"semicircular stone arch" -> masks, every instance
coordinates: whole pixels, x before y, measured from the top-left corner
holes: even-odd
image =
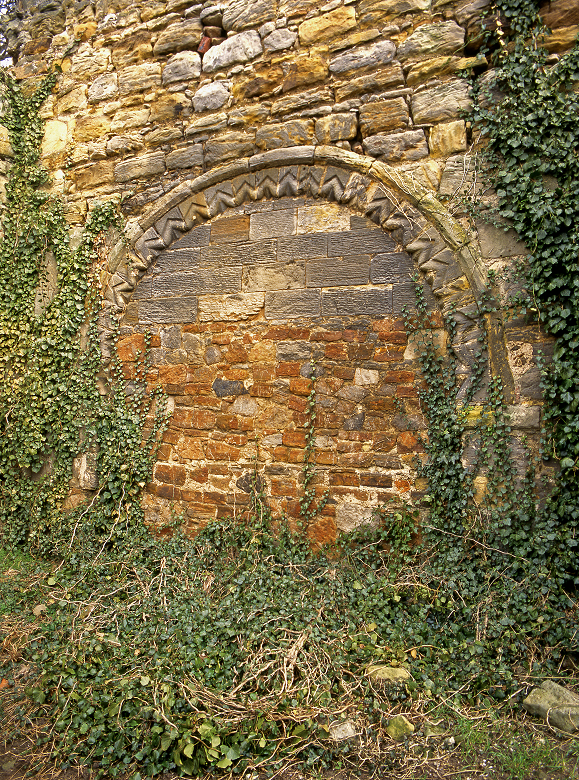
[[[110,310],[122,316],[118,351],[129,377],[147,329],[153,334],[151,382],[163,384],[175,409],[144,501],[149,522],[165,519],[171,505],[187,517],[192,530],[209,519],[243,512],[248,505],[252,471],[256,462],[275,512],[299,518],[310,374],[316,372],[318,496],[329,490],[329,501],[308,532],[322,542],[371,518],[372,508],[390,498],[421,501],[412,463],[421,450],[420,433],[425,427],[416,389],[421,380],[417,357],[405,334],[402,312],[415,306],[413,274],[422,274],[436,340],[445,347],[444,315],[454,317],[453,348],[460,361],[461,391],[466,392],[482,334],[477,302],[486,285],[484,270],[471,239],[434,198],[388,166],[337,148],[299,147],[263,153],[214,170],[177,186],[132,226],[129,254],[120,243],[113,255],[107,298]]]

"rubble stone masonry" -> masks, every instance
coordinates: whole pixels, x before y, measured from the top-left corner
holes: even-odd
[[[471,104],[465,68],[482,75],[489,67],[479,52],[481,24],[490,3],[425,0],[233,0],[218,2],[107,0],[64,2],[21,0],[16,13],[4,23],[15,76],[31,86],[56,63],[63,69],[54,94],[42,109],[46,124],[42,159],[53,175],[53,192],[63,195],[74,238],[96,200],[118,198],[127,221],[126,238],[113,245],[102,278],[107,303],[100,321],[105,358],[111,347],[111,314],[122,317],[118,351],[130,385],[146,330],[153,335],[149,381],[165,387],[173,413],[144,502],[150,523],[166,518],[172,509],[183,512],[192,531],[210,518],[241,514],[247,506],[255,465],[275,511],[297,519],[304,452],[307,397],[316,374],[316,490],[331,497],[309,533],[321,542],[371,519],[373,507],[389,498],[420,503],[426,487],[416,480],[415,458],[423,456],[425,424],[417,393],[422,381],[414,343],[408,342],[401,313],[416,306],[412,276],[419,273],[431,313],[430,332],[441,351],[453,347],[459,360],[460,393],[466,393],[481,334],[478,305],[490,269],[500,270],[526,251],[512,231],[466,220],[462,198],[480,194],[473,161],[476,138],[464,117]],[[536,354],[550,350],[544,335],[526,320],[487,315],[490,366],[506,388],[514,433],[537,443],[541,404]],[[553,32],[546,43],[554,58],[571,46],[579,30],[575,2],[556,0],[542,11]],[[5,173],[12,157],[5,131],[0,129],[0,173]],[[451,345],[442,321],[450,313],[457,332]],[[81,494],[90,488],[79,470],[72,485]],[[524,469],[524,450],[513,446]]]

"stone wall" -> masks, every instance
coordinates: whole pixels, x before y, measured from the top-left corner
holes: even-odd
[[[165,386],[175,411],[145,500],[151,520],[166,514],[172,501],[195,523],[240,509],[248,502],[248,476],[256,457],[275,508],[296,516],[304,441],[305,407],[312,357],[317,371],[319,491],[330,488],[331,497],[314,535],[324,539],[369,517],[373,505],[389,496],[420,500],[422,485],[415,485],[412,460],[421,448],[418,433],[424,426],[416,394],[421,379],[412,345],[407,344],[400,317],[403,305],[413,307],[411,273],[422,274],[438,340],[444,349],[441,314],[454,313],[461,380],[467,388],[478,340],[477,305],[489,268],[500,269],[526,250],[511,232],[465,220],[460,200],[477,192],[473,139],[463,113],[471,106],[468,85],[459,75],[466,68],[482,75],[488,66],[479,52],[482,17],[489,3],[416,0],[233,0],[222,2],[103,0],[56,3],[22,2],[18,14],[6,26],[16,77],[32,84],[56,62],[63,68],[58,86],[43,110],[48,125],[42,152],[75,233],[98,198],[122,199],[128,242],[116,245],[103,278],[108,304],[101,322],[105,352],[110,314],[123,316],[119,350],[130,380],[145,329],[153,332],[152,380]],[[537,436],[541,400],[535,357],[545,338],[522,319],[506,324],[488,316],[491,367],[506,386],[515,431]],[[554,31],[547,44],[554,58],[571,45],[579,29],[575,4],[560,0],[544,10]],[[0,140],[5,172],[11,154],[5,135]]]

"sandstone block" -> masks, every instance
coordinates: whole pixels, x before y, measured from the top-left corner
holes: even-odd
[[[222,244],[215,246],[202,247],[201,252],[201,261],[206,264],[217,262],[247,264],[245,263],[276,262],[276,240],[263,240],[265,241],[247,242],[246,241],[227,244]]]
[[[187,137],[218,130],[225,128],[227,125],[227,115],[225,111],[200,117],[191,121],[185,131]]]
[[[57,115],[70,112],[74,112],[85,109],[87,105],[87,90],[86,86],[81,86],[73,89],[62,97],[57,100],[55,112]]]
[[[249,237],[249,233],[250,215],[240,215],[238,216],[221,218],[212,222],[211,227],[211,243],[230,243],[234,242],[247,241]]]
[[[145,60],[150,59],[153,51],[150,32],[145,29],[126,36],[113,46],[112,53],[112,59],[113,63],[117,69],[127,66],[137,64]]]
[[[429,140],[430,151],[433,156],[443,156],[447,157],[455,153],[466,150],[467,146],[466,131],[465,121],[461,120],[454,121],[456,122],[445,123],[433,126],[430,131]]]
[[[251,215],[250,220],[249,237],[251,241],[295,234],[296,230],[296,213],[294,209],[285,209],[277,211],[258,212]]]
[[[370,255],[362,255],[350,257],[331,257],[326,259],[308,260],[306,268],[306,287],[330,287],[368,284],[369,279],[370,261]]]
[[[320,313],[320,294],[318,290],[288,290],[290,291],[270,292],[265,292],[265,315],[267,319],[287,319],[299,317],[317,317]]]
[[[402,97],[389,100],[379,101],[363,105],[360,110],[360,123],[363,137],[386,131],[407,127],[409,120],[409,114],[406,102]]]
[[[379,71],[372,72],[365,75],[349,79],[346,83],[340,84],[335,86],[336,101],[339,102],[347,100],[357,95],[374,93],[405,86],[403,72],[400,65],[397,63],[389,66]]]
[[[330,289],[322,292],[322,316],[363,315],[377,317],[384,317],[392,312],[392,290],[375,288],[363,289],[343,288],[345,289]]]
[[[388,40],[383,40],[362,49],[355,49],[339,55],[333,58],[330,62],[329,69],[331,73],[338,74],[364,68],[376,68],[390,63],[396,52],[395,44]]]
[[[350,227],[350,215],[349,210],[334,203],[315,203],[317,204],[299,206],[297,212],[297,230],[298,234],[317,233],[324,232],[331,233],[335,231],[347,231]]]
[[[321,144],[329,144],[341,140],[348,140],[356,137],[358,124],[356,115],[353,113],[337,113],[315,120],[315,134],[317,142]]]
[[[481,190],[481,182],[477,180],[474,163],[473,159],[469,156],[460,154],[449,158],[446,163],[441,179],[439,190],[439,195],[448,197],[460,194],[467,195],[471,195]]]
[[[339,531],[346,533],[350,532],[363,525],[375,525],[375,520],[372,514],[372,507],[362,504],[358,504],[344,501],[337,506],[336,511],[336,526]]]
[[[372,284],[391,284],[408,279],[410,274],[414,271],[414,265],[412,260],[406,252],[398,253],[379,254],[372,258],[370,273],[370,280]]]
[[[123,109],[116,112],[111,123],[111,132],[119,133],[131,129],[144,127],[149,120],[150,112],[149,108],[138,108],[136,109]]]
[[[202,34],[202,27],[199,19],[193,19],[168,26],[165,30],[161,32],[153,48],[153,52],[155,56],[187,50],[194,50],[199,44]]]
[[[305,276],[305,265],[303,261],[269,264],[260,264],[249,266],[244,266],[242,278],[242,291],[247,292],[270,291],[303,288]]]
[[[196,112],[200,112],[219,109],[227,103],[230,97],[229,82],[219,81],[203,85],[195,94],[193,98],[193,104]]]
[[[295,57],[289,62],[284,64],[283,70],[285,74],[282,83],[282,92],[287,92],[300,87],[309,87],[317,82],[322,81],[327,77],[328,71],[328,67],[324,59],[319,56],[308,55]]]
[[[241,266],[230,266],[217,269],[210,269],[200,268],[193,271],[186,271],[154,274],[152,286],[152,292],[153,298],[173,297],[182,295],[187,296],[205,294],[213,294],[234,293],[240,291],[241,281]]]
[[[540,7],[539,12],[545,25],[551,29],[570,26],[579,24],[579,7],[576,0],[551,0]]]
[[[238,100],[242,100],[270,93],[277,87],[281,85],[284,77],[284,71],[281,65],[275,65],[271,63],[264,65],[257,65],[248,79],[235,80],[231,91]]]
[[[453,21],[447,21],[431,24],[422,25],[400,44],[397,51],[397,57],[401,60],[426,58],[431,55],[454,54],[460,51],[464,45],[465,30]]]
[[[154,100],[151,105],[150,122],[163,122],[169,120],[175,120],[184,119],[190,116],[192,111],[191,99],[184,93],[173,92],[167,94],[161,95]]]
[[[327,237],[322,235],[301,235],[293,238],[285,239],[279,239],[277,243],[278,247],[277,258],[282,262],[286,261],[313,258],[322,257],[327,257]]]
[[[328,234],[328,256],[357,255],[361,253],[373,254],[378,253],[395,251],[396,245],[390,235],[381,230],[368,229],[366,230],[332,233]]]
[[[248,4],[247,0],[234,0],[224,11],[222,19],[223,28],[228,31],[232,30],[239,31],[251,28],[256,28],[269,21],[275,19],[276,15],[276,5],[275,0],[252,0]]]
[[[104,73],[94,79],[88,88],[88,102],[92,104],[115,97],[118,93],[118,81],[116,73]]]
[[[468,84],[462,80],[454,80],[416,94],[412,98],[412,109],[414,122],[418,124],[426,124],[456,120],[461,112],[470,109],[472,102],[470,97]]]
[[[162,81],[163,85],[187,81],[198,78],[201,72],[201,57],[197,52],[191,51],[182,51],[169,58],[162,72]]]
[[[100,138],[110,132],[111,122],[109,118],[102,114],[91,114],[77,119],[73,135],[76,141],[85,142]]]
[[[110,50],[106,48],[95,49],[87,43],[83,43],[72,56],[71,61],[70,73],[76,76],[83,78],[93,77],[105,71],[110,61]]]
[[[217,46],[213,46],[204,56],[203,63],[203,71],[209,73],[230,68],[234,64],[247,62],[262,54],[263,50],[259,34],[254,30],[243,32],[229,38]]]
[[[295,119],[280,123],[266,125],[258,129],[256,133],[256,147],[260,150],[266,150],[311,144],[314,133],[314,121],[305,119]]]
[[[109,183],[113,181],[113,176],[114,164],[110,161],[99,161],[80,169],[76,169],[74,173],[74,178],[78,189],[90,188]]]
[[[160,252],[155,259],[152,269],[153,274],[167,274],[174,271],[189,271],[199,268],[199,260],[200,252],[199,248],[172,248],[177,245],[173,244],[171,248]],[[140,289],[146,279],[143,279],[139,285]],[[152,296],[152,286],[149,295]]]
[[[127,67],[119,72],[119,91],[122,96],[156,88],[161,85],[161,66],[156,63],[144,63]]]
[[[552,34],[545,37],[544,46],[549,52],[564,52],[571,48],[575,42],[579,33],[579,24],[567,27],[562,27],[554,30]]]
[[[64,152],[66,148],[68,126],[66,122],[62,122],[57,120],[50,120],[46,122],[44,137],[42,143],[42,156],[47,156]],[[1,138],[0,153],[5,155],[12,154],[8,141],[8,132],[6,128],[1,125],[0,130]]]
[[[300,41],[303,46],[308,46],[314,43],[318,43],[323,42],[340,35],[356,26],[356,16],[355,9],[350,6],[342,6],[332,11],[310,19],[306,19],[298,28]]]
[[[484,258],[492,258],[509,257],[518,255],[527,254],[527,248],[524,242],[520,240],[518,235],[514,229],[502,228],[486,222],[476,221],[477,232],[481,246],[481,253]]]
[[[117,182],[121,183],[162,173],[165,171],[165,155],[161,152],[152,152],[154,153],[145,154],[123,161],[117,164],[114,171],[115,179]]]
[[[292,47],[296,41],[298,36],[297,33],[284,28],[285,29],[276,29],[264,38],[263,43],[265,51],[278,51],[287,49]]]
[[[280,98],[274,101],[270,112],[274,116],[310,108],[321,103],[333,103],[332,91],[326,87],[314,89]]]
[[[202,166],[203,162],[203,150],[201,144],[193,144],[185,148],[176,150],[168,154],[166,160],[167,170],[191,168],[197,166]]]
[[[199,321],[232,321],[245,320],[258,314],[264,307],[264,292],[256,293],[241,293],[233,295],[202,295],[199,300]]]
[[[245,133],[229,133],[213,138],[205,143],[205,160],[208,166],[216,163],[248,156],[253,153],[255,140],[253,134]]]
[[[138,310],[139,318],[139,322],[154,324],[186,323],[195,322],[197,318],[198,301],[196,297],[178,297],[155,300],[140,301]]]
[[[428,147],[423,129],[387,135],[380,134],[369,136],[363,140],[364,149],[367,154],[390,163],[413,161],[428,156]]]

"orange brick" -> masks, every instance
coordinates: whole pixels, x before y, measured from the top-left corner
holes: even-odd
[[[333,370],[334,376],[346,380],[350,380],[354,378],[355,370],[351,368],[343,366],[336,366]]]
[[[308,329],[288,326],[273,326],[266,332],[264,337],[275,341],[292,340],[303,340],[308,339],[310,335],[310,330]]]
[[[393,384],[404,383],[411,383],[414,379],[414,372],[401,370],[387,371],[384,376],[385,383]]]
[[[308,396],[312,389],[312,383],[311,379],[300,377],[297,378],[292,378],[290,381],[290,391],[298,395]]]
[[[172,444],[176,444],[179,440],[180,436],[180,432],[176,430],[168,429],[163,432],[162,441],[166,443]]]
[[[275,379],[275,368],[272,366],[253,366],[253,373],[254,381],[259,382],[270,381]]]
[[[203,502],[203,492],[199,490],[193,490],[186,488],[181,491],[183,500],[189,502],[195,501],[196,502]]]
[[[245,363],[248,359],[248,353],[244,345],[239,342],[232,342],[229,346],[225,353],[226,360],[230,363]]]
[[[155,468],[154,475],[155,479],[162,482],[169,483],[173,483],[173,467],[168,464],[157,463]]]
[[[413,398],[418,398],[418,392],[415,387],[411,386],[398,385],[396,389],[396,393],[398,397]]]
[[[217,420],[216,423],[218,428],[225,431],[238,430],[252,430],[254,426],[254,423],[252,418],[228,414],[222,414],[217,416]]]
[[[241,451],[239,447],[232,446],[222,442],[208,441],[205,447],[205,451],[206,457],[212,460],[232,460],[237,461],[241,455]]]
[[[250,374],[247,369],[235,368],[232,368],[223,370],[223,377],[229,380],[243,380],[249,378]]]
[[[250,389],[250,395],[254,397],[258,397],[265,398],[273,396],[273,389],[268,385],[255,383]]]
[[[374,355],[374,360],[378,362],[386,362],[401,361],[403,358],[404,350],[394,346],[393,347],[377,348]]]
[[[391,344],[406,345],[407,343],[407,335],[405,332],[396,331],[388,333],[380,332],[379,337],[380,341]]]
[[[417,436],[409,431],[400,433],[397,438],[397,450],[399,453],[422,452],[423,448]]]
[[[306,442],[305,433],[304,431],[292,431],[290,430],[283,433],[282,441],[285,446],[297,447],[305,447]]]
[[[292,396],[290,395],[287,400],[287,406],[291,409],[303,413],[307,406],[307,398],[296,396]]]
[[[189,478],[194,481],[200,483],[205,483],[208,478],[208,468],[205,466],[189,470]]]
[[[187,378],[187,366],[183,364],[172,364],[172,365],[159,366],[159,381],[165,384],[171,384],[175,385],[184,384]]]
[[[342,331],[319,331],[311,334],[310,341],[318,341],[333,342],[340,341],[342,337]]]
[[[410,490],[411,486],[411,481],[402,479],[397,479],[394,484],[397,491],[400,492],[406,492]]]
[[[376,473],[364,473],[360,475],[360,486],[371,487],[388,488],[392,487],[392,477],[390,474]]]
[[[215,425],[216,421],[216,415],[214,412],[207,410],[198,410],[193,411],[191,415],[191,426],[193,429],[204,430],[212,429]]]
[[[334,452],[330,451],[324,451],[316,450],[314,456],[314,463],[321,465],[333,465],[336,461],[336,456]]]
[[[288,478],[278,477],[272,477],[270,485],[271,495],[277,497],[287,496],[288,497],[297,497],[298,493],[295,481]]]
[[[360,452],[356,453],[344,453],[340,454],[338,461],[341,465],[361,468],[373,465],[374,459],[373,453],[369,452]]]
[[[181,458],[188,460],[202,460],[204,457],[204,453],[201,440],[190,436],[186,436],[181,444],[178,448],[178,452]]]
[[[330,359],[335,360],[347,360],[349,356],[348,353],[348,349],[347,345],[339,343],[332,344],[327,344],[325,348],[325,356]]]
[[[118,341],[116,347],[117,355],[121,361],[135,361],[138,352],[143,352],[145,347],[144,334],[137,333],[126,337]]]
[[[329,483],[333,486],[354,486],[358,487],[360,484],[360,476],[355,472],[334,472],[329,475]]]
[[[302,449],[289,448],[287,454],[287,463],[303,463],[304,453]]]

